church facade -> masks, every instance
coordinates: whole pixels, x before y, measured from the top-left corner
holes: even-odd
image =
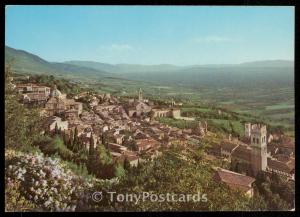
[[[130,100],[128,105],[126,109],[127,112],[129,117],[140,117],[150,112],[152,108],[151,107],[147,102],[147,100],[144,100],[143,97],[143,93],[141,88],[140,87],[138,94],[138,99]]]
[[[240,145],[232,152],[231,159],[231,165],[234,170],[241,172],[246,172],[250,175],[256,176],[258,172],[267,170],[267,131],[265,125],[258,124],[254,124],[247,123],[245,126],[245,137],[249,139],[250,143],[249,145],[243,144],[245,145]]]
[[[58,90],[56,86],[55,85],[51,93],[51,97],[47,102],[45,105],[45,109],[48,116],[59,115],[60,115],[66,112],[67,113],[70,111],[76,111],[74,112],[78,115],[82,113],[83,108],[82,103],[78,102],[77,102],[73,99],[67,99],[65,94],[63,94]]]

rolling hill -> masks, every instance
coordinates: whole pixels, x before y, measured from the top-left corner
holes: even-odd
[[[161,84],[190,86],[202,86],[219,88],[224,87],[238,88],[249,87],[258,87],[262,88],[267,87],[286,87],[294,85],[294,68],[285,62],[285,64],[280,64],[273,66],[269,65],[257,64],[234,65],[226,66],[201,66],[187,67],[180,69],[170,71],[144,72],[129,72],[125,74],[118,73],[118,76],[132,80],[149,81]]]
[[[294,70],[292,61],[277,60],[259,61],[239,64],[217,65],[207,65],[177,66],[168,64],[152,65],[124,64],[110,64],[91,61],[70,61],[61,63],[53,62],[49,62],[33,54],[20,50],[18,50],[5,46],[5,58],[6,64],[13,59],[13,68],[16,72],[40,74],[51,74],[59,76],[74,77],[85,79],[100,79],[104,77],[115,77],[137,81],[152,82],[159,84],[191,86],[226,87],[250,87],[254,85],[262,87],[264,86],[291,86],[294,82]]]
[[[17,50],[9,47],[5,47],[5,60],[7,64],[12,60],[12,67],[15,72],[30,74],[50,74],[63,78],[79,80],[95,90],[120,94],[124,94],[129,96],[136,95],[136,90],[141,87],[149,97],[167,98],[171,97],[175,97],[180,100],[215,103],[236,111],[251,113],[269,118],[276,123],[286,124],[293,127],[294,119],[294,61],[275,60],[260,61],[237,64],[177,66],[165,64],[161,65],[110,64],[88,61],[70,61],[61,63],[53,62],[49,62],[37,56],[22,50]]]
[[[273,68],[274,67],[278,68],[287,67],[293,67],[294,62],[286,60],[269,60],[261,61],[247,62],[239,64],[217,64],[195,65],[179,66],[168,64],[149,65],[131,64],[110,64],[93,61],[85,61],[76,60],[72,61],[67,61],[63,63],[79,66],[87,67],[102,71],[105,71],[115,73],[119,73],[152,72],[167,72],[185,70],[189,69],[202,68],[227,68],[232,67],[237,68],[241,68],[250,67],[248,68],[256,67],[269,68],[269,67]]]
[[[64,63],[49,62],[43,59],[36,55],[27,52],[22,50],[18,50],[7,46],[5,48],[5,63],[9,63],[12,65],[12,69],[16,72],[20,73],[39,74],[50,74],[58,76],[81,78],[87,77],[94,78],[100,78],[106,76],[110,76],[110,73],[104,71],[82,66],[78,66],[70,64]]]
[[[91,61],[67,61],[63,63],[65,63],[74,65],[78,66],[82,66],[92,68],[98,70],[102,70],[114,73],[120,73],[141,72],[155,72],[170,71],[177,70],[184,67],[182,67],[169,64],[150,65],[130,64],[110,64],[97,62]]]

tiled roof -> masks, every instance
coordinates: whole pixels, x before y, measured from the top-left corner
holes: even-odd
[[[66,113],[70,113],[77,112],[75,113],[79,112],[77,110],[73,108],[74,109],[70,109],[66,111],[64,112]]]
[[[292,149],[294,150],[295,148],[295,140],[289,137],[284,137],[283,140],[279,145],[279,147],[282,147]]]
[[[234,157],[245,160],[245,161],[250,162],[251,160],[251,150],[253,150],[249,147],[245,145],[240,145],[233,151],[232,156],[233,157]]]
[[[277,160],[283,162],[283,163],[287,163],[290,159],[291,158],[287,155],[283,154],[278,154],[274,156]]]
[[[290,174],[294,169],[294,165],[292,163],[288,164],[280,161],[269,158],[267,160],[267,165],[270,169],[275,170],[276,170]]]
[[[217,170],[215,176],[214,175],[215,180],[225,182],[225,183],[230,185],[231,186],[235,186],[241,189],[242,190],[248,190],[251,188],[251,184],[255,181],[255,178],[250,177],[243,174],[238,173],[228,170],[223,169],[221,168],[217,168]]]
[[[56,116],[52,116],[47,118],[46,118],[43,123],[43,126],[46,127],[47,127],[56,121],[60,121],[61,119],[61,118]]]
[[[129,159],[127,160],[131,162],[132,161],[138,160],[140,158],[138,156],[134,155],[125,155],[125,158]]]
[[[140,140],[136,140],[136,144],[140,147],[145,147],[149,145],[151,146],[155,146],[159,144],[158,143],[156,140],[152,139],[138,139]]]
[[[123,152],[125,153],[124,154],[128,156],[130,155],[134,156],[138,154],[134,151],[127,150]]]
[[[232,152],[233,149],[235,148],[240,144],[235,143],[231,141],[222,141],[221,144],[221,148],[227,151]]]
[[[123,163],[126,157],[128,161],[131,162],[139,159],[139,158],[138,156],[126,155],[122,154],[118,156],[115,154],[114,161],[121,163]]]
[[[267,152],[269,152],[273,155],[277,152],[278,148],[276,146],[272,145],[269,145],[268,143],[267,148]]]

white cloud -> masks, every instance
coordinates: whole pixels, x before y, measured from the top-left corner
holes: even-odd
[[[102,45],[97,47],[97,53],[101,54],[106,53],[106,55],[109,54],[113,55],[116,54],[120,54],[120,53],[124,54],[124,52],[128,53],[135,50],[134,49],[134,48],[128,44],[112,44],[110,45]]]
[[[231,39],[226,37],[220,36],[207,36],[203,37],[199,37],[195,38],[194,39],[193,41],[197,43],[219,43],[230,42],[233,40]]]
[[[133,50],[133,47],[127,44],[112,44],[110,47],[111,50],[120,51],[128,51]]]

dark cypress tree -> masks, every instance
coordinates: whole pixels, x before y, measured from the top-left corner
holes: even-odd
[[[103,134],[102,132],[101,137],[102,144],[105,144],[105,140],[104,133]]]
[[[89,155],[92,155],[94,152],[94,146],[95,142],[94,144],[93,134],[91,134],[90,140],[89,144],[90,142],[89,147]]]
[[[68,146],[69,146],[66,136],[65,129],[63,132],[62,130],[62,135],[63,141],[65,146],[69,148]]]
[[[58,126],[56,122],[54,132],[56,136],[58,133]]]
[[[128,161],[127,156],[124,161],[124,166],[123,164],[124,169],[128,171],[129,170],[131,166],[129,160]]]
[[[61,128],[62,127],[58,128],[58,133],[57,134],[61,136],[62,136],[62,132]]]
[[[70,134],[69,143],[68,143],[71,150],[75,149],[74,148],[74,137],[73,132],[71,129]]]
[[[76,126],[74,133],[73,147],[73,151],[77,152],[79,149],[78,133],[78,129]]]
[[[74,134],[74,142],[75,144],[78,140],[78,129],[76,126]]]

